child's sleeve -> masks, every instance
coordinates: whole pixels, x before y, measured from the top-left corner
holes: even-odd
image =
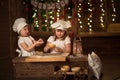
[[[47,41],[49,42],[53,42],[54,40],[54,36],[50,36]]]
[[[65,44],[71,43],[71,40],[69,36],[68,35],[65,39]]]
[[[36,40],[31,36],[28,37],[32,40]]]

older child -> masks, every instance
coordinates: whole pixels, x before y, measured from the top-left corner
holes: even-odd
[[[18,47],[20,48],[22,55],[23,56],[30,56],[35,54],[35,46],[38,46],[44,43],[45,42],[41,39],[40,39],[36,41],[32,36],[31,37],[29,33],[28,24],[26,23],[26,19],[24,18],[19,18],[15,20],[13,27],[13,31],[18,33],[19,35],[18,43]]]
[[[53,36],[51,36],[48,38],[46,46],[44,48],[44,52],[46,52],[50,51],[50,53],[70,53],[71,51],[71,42],[70,38],[67,34],[67,28],[71,27],[70,23],[63,20],[60,20],[56,22],[51,25],[52,28],[55,28],[55,31]]]

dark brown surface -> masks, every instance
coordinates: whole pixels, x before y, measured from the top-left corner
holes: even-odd
[[[103,37],[105,36],[97,37],[98,36],[94,37],[82,37],[82,41],[83,49],[85,54],[91,53],[93,51],[97,52],[97,54],[101,55],[104,54],[108,54],[106,55],[113,54],[120,54],[120,36],[107,36]]]
[[[103,80],[118,80],[117,78],[119,77],[119,79],[120,80],[120,55],[102,55],[100,56],[103,66]]]
[[[24,78],[20,80],[22,80],[26,78],[30,79],[29,78],[35,79],[39,77],[40,80],[42,77],[52,77],[56,78],[54,77],[58,78],[58,77],[63,75],[61,74],[60,76],[60,71],[59,73],[61,67],[65,65],[68,65],[70,68],[73,67],[77,66],[78,68],[78,66],[82,68],[80,69],[87,70],[88,66],[87,68],[87,62],[86,57],[84,57],[85,59],[82,58],[82,60],[79,59],[81,59],[80,56],[78,60],[76,60],[76,61],[69,58],[69,60],[61,62],[29,62],[23,61],[26,59],[24,58],[18,58],[14,59],[14,66],[16,75],[16,79],[19,78],[17,79]],[[65,73],[63,73],[66,75],[69,75]],[[48,79],[43,79],[46,80],[50,80]],[[68,71],[69,73],[72,71]],[[76,74],[72,74],[70,75],[74,75]],[[55,80],[53,79],[49,78],[52,80]],[[74,60],[76,58],[75,56]],[[56,72],[56,74],[53,73]]]
[[[113,80],[117,78],[118,77],[120,77],[120,55],[100,55],[101,60],[103,65],[103,80]],[[0,59],[0,80],[14,80],[13,77],[13,71],[12,68],[13,70],[12,66],[11,59]],[[38,77],[38,79],[36,78],[31,78],[28,80],[40,80]],[[41,80],[47,80],[47,79],[50,80],[49,78],[43,79],[41,77]],[[25,79],[23,80],[27,80],[29,79]],[[59,62],[58,64],[60,64]]]

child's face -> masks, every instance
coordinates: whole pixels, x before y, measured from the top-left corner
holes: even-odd
[[[29,31],[28,26],[25,26],[25,27],[21,29],[20,34],[21,36],[25,37],[29,36]]]
[[[63,38],[65,33],[65,31],[63,30],[57,29],[56,31],[55,29],[55,33],[57,37],[58,38]]]

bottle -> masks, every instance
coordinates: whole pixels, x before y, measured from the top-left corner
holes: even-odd
[[[73,55],[76,56],[80,56],[82,53],[82,47],[81,38],[79,36],[78,38],[74,38],[73,43]]]

